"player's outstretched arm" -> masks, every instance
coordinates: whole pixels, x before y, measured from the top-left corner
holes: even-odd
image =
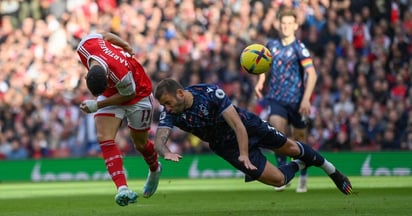
[[[248,142],[248,137],[246,129],[237,112],[233,105],[229,107],[222,113],[222,114],[224,118],[230,127],[234,130],[236,135],[239,148],[239,152],[240,154],[238,158],[244,165],[247,169],[254,170],[258,169],[253,165],[249,159]]]
[[[174,153],[172,153],[166,144],[171,132],[171,129],[169,128],[158,128],[156,131],[155,137],[154,140],[156,153],[157,151],[159,155],[163,157],[167,160],[172,160],[170,161],[178,162],[182,157],[181,155]]]

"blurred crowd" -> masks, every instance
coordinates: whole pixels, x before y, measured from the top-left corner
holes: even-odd
[[[268,37],[277,37],[276,14],[283,8],[295,8],[299,17],[300,28],[297,36],[311,50],[318,76],[318,80],[312,103],[308,143],[322,151],[353,151],[412,150],[412,91],[410,87],[412,71],[412,0],[264,0],[260,1],[242,0],[30,0],[1,0],[0,8],[0,159],[50,158],[99,156],[99,146],[96,140],[93,117],[80,112],[78,106],[81,101],[92,96],[88,92],[84,82],[85,70],[81,65],[75,52],[79,40],[88,33],[110,31],[117,34],[132,44],[138,59],[145,67],[154,84],[166,77],[172,77],[187,85],[203,82],[219,84],[227,93],[236,105],[253,111],[265,118],[264,101],[257,101],[253,91],[257,77],[242,72],[239,67],[239,54],[246,45],[252,43],[265,43]],[[207,144],[194,137],[175,129],[168,145],[175,151],[183,153],[208,152]],[[135,154],[125,124],[117,135],[117,142],[125,154]],[[151,132],[152,137],[156,127],[160,107],[155,103],[156,111]]]

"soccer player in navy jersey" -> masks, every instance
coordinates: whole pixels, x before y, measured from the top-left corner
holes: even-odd
[[[158,83],[155,92],[155,97],[164,108],[160,116],[159,124],[154,139],[156,151],[165,159],[178,162],[183,156],[170,151],[166,144],[172,129],[175,126],[198,137],[204,141],[208,142],[212,151],[245,174],[245,181],[257,180],[267,185],[280,186],[287,184],[294,176],[296,172],[306,167],[313,166],[320,167],[330,177],[341,192],[345,194],[351,194],[353,188],[348,178],[336,169],[334,165],[328,161],[324,157],[307,145],[288,138],[254,113],[235,107],[222,89],[215,85],[205,84],[192,85],[185,88],[179,83],[172,79],[164,79]],[[266,159],[260,148],[265,148],[296,158],[287,164],[276,167]]]
[[[272,67],[269,73],[261,74],[255,87],[256,96],[260,99],[263,97],[262,91],[266,82],[269,87],[264,95],[269,111],[268,116],[268,120],[270,124],[283,133],[292,132],[292,138],[305,143],[307,139],[307,118],[310,112],[311,105],[310,100],[317,79],[317,75],[309,52],[305,45],[296,39],[295,32],[298,28],[297,19],[293,10],[285,10],[280,12],[279,17],[279,27],[280,39],[270,39],[265,46],[271,51],[273,59],[272,62]],[[306,184],[307,180],[307,169],[300,171],[300,176],[296,192],[306,192],[307,188]],[[286,163],[287,157],[284,155],[276,153],[276,157],[278,165],[282,165]],[[280,191],[284,190],[285,186],[281,187],[275,187],[275,190]]]

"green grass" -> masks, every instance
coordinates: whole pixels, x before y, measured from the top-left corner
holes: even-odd
[[[348,196],[341,194],[334,186],[331,180],[325,177],[309,177],[309,189],[307,193],[299,194],[295,192],[296,180],[285,192],[276,192],[270,187],[256,182],[244,183],[242,179],[210,179],[196,180],[162,179],[156,194],[150,199],[139,197],[138,203],[124,207],[117,206],[114,201],[115,192],[113,183],[109,181],[89,182],[32,183],[0,183],[0,215],[11,216],[44,216],[48,215],[59,216],[94,216],[117,215],[150,215],[157,216],[166,215],[170,216],[177,215],[215,216],[228,215],[238,216],[247,215],[288,215],[292,216],[307,215],[331,215],[335,216],[348,215],[368,215],[372,216],[383,215],[411,215],[412,191],[412,177],[351,177],[355,194]],[[144,182],[140,180],[133,180],[128,182],[131,188],[140,192]]]

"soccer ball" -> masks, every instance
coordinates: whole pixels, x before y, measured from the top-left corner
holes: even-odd
[[[265,73],[270,70],[272,61],[272,56],[270,52],[264,45],[260,44],[252,44],[244,48],[241,54],[240,59],[240,63],[242,68],[247,72],[251,74],[257,75],[260,74]]]

